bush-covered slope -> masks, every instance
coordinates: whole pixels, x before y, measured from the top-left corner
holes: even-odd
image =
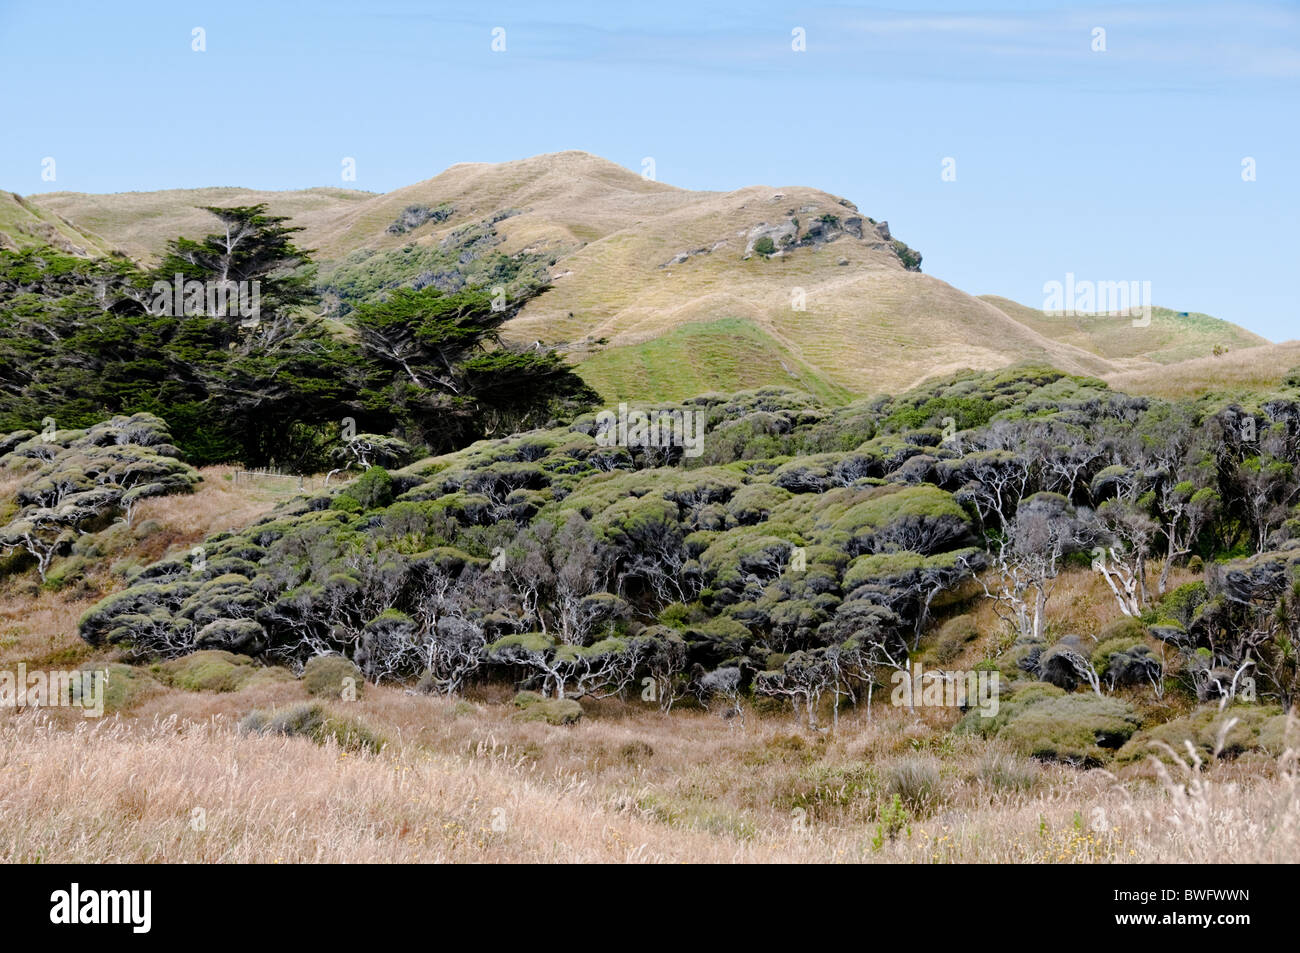
[[[41,579],[46,580],[52,561],[79,546],[85,551],[94,534],[118,518],[130,526],[137,507],[146,499],[190,491],[199,478],[193,468],[182,462],[163,421],[151,414],[119,416],[83,430],[57,430],[51,417],[45,432],[16,431],[0,438],[0,479],[17,484],[12,499],[0,499],[0,570],[34,564]]]
[[[1300,393],[1292,386],[1246,405],[1208,401],[1176,405],[1118,394],[1097,381],[1046,369],[958,375],[900,396],[830,408],[806,394],[775,388],[690,399],[670,409],[702,417],[705,438],[698,457],[676,447],[612,441],[604,419],[589,414],[566,427],[513,435],[391,471],[374,466],[343,490],[308,494],[246,529],[206,540],[203,561],[163,560],[88,612],[80,623],[83,639],[149,657],[218,648],[299,663],[329,652],[351,656],[370,680],[410,679],[431,690],[457,692],[473,679],[510,677],[550,695],[605,695],[640,685],[665,708],[686,693],[731,704],[751,692],[792,699],[815,723],[822,703],[851,703],[914,660],[929,618],[951,599],[991,605],[1002,627],[980,666],[1016,683],[1047,684],[1046,694],[1012,692],[1002,718],[978,727],[1040,757],[1093,763],[1122,745],[1143,721],[1125,698],[1294,702],[1300,683],[1294,652],[1300,621],[1291,608],[1300,589],[1300,481]],[[1065,568],[1091,565],[1111,590],[1127,627],[1074,633],[1048,628],[1044,611]],[[1205,584],[1195,591],[1170,585],[1170,569],[1189,562],[1205,564]],[[1064,692],[1081,698],[1039,706]]]

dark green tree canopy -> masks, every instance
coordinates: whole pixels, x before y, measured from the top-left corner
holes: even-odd
[[[298,229],[260,206],[209,208],[222,227],[201,240],[177,238],[156,267],[144,272],[125,259],[82,260],[45,247],[0,252],[0,431],[37,427],[49,416],[61,427],[87,426],[114,414],[153,413],[167,420],[183,453],[196,464],[230,461],[304,469],[327,469],[349,418],[364,432],[395,437],[431,451],[449,450],[486,435],[552,422],[585,409],[596,397],[554,351],[503,347],[496,330],[542,287],[529,283],[509,301],[501,288],[467,287],[453,293],[397,287],[355,313],[355,336],[329,327],[311,310],[317,301],[310,253],[291,241]]]

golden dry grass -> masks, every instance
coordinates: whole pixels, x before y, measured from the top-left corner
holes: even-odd
[[[1166,366],[1113,372],[1103,376],[1110,386],[1121,391],[1170,399],[1191,398],[1211,391],[1231,395],[1267,391],[1278,386],[1288,370],[1300,367],[1300,340],[1239,349],[1217,356],[1201,357]]]
[[[232,476],[236,468],[222,465],[203,468],[199,471],[203,479],[192,494],[158,497],[141,502],[134,524],[157,523],[157,528],[147,537],[151,546],[172,550],[189,547],[210,534],[243,528],[270,511],[274,506],[291,498],[298,492],[295,481],[269,478],[235,483]]]
[[[1132,317],[1100,313],[1076,315],[1049,314],[999,296],[983,295],[980,299],[995,306],[1022,324],[1056,340],[1071,344],[1115,363],[1115,372],[1121,372],[1130,367],[1140,370],[1210,355],[1216,345],[1234,350],[1269,345],[1269,340],[1230,323],[1201,313],[1183,313],[1153,305],[1149,321],[1135,328]]]
[[[0,861],[495,862],[1257,862],[1293,858],[1300,847],[1300,787],[1291,755],[1276,763],[1253,755],[1162,780],[1154,764],[1126,768],[1118,775],[1036,762],[975,736],[952,734],[955,711],[892,708],[879,693],[874,711],[846,710],[836,733],[808,732],[780,705],[765,713],[750,708],[741,724],[689,707],[666,714],[618,701],[584,702],[588,716],[572,727],[515,720],[507,685],[487,685],[461,700],[409,694],[398,686],[369,686],[359,701],[332,703],[333,712],[358,719],[389,740],[379,755],[357,755],[302,739],[240,734],[237,724],[249,711],[274,709],[308,700],[301,682],[267,682],[227,694],[158,689],[125,713],[95,722],[70,709],[0,713]],[[1072,571],[1063,578],[1051,621],[1061,631],[1074,630],[1079,612],[1102,623],[1118,615],[1092,573]],[[918,774],[934,782],[889,829],[893,793],[916,791],[899,780]],[[998,636],[988,627],[968,651],[973,664]],[[205,811],[204,830],[193,826],[195,808]],[[993,623],[976,609],[982,628]]]
[[[394,740],[381,754],[360,756],[300,739],[240,734],[227,711],[69,723],[37,712],[0,718],[0,860],[56,862],[1006,862],[1276,862],[1293,858],[1300,847],[1300,782],[1293,753],[1248,773],[1228,765],[1203,774],[1122,782],[1106,772],[1043,767],[991,750],[943,750],[949,736],[901,711],[889,710],[869,725],[860,715],[846,718],[836,739],[791,734],[788,722],[750,717],[741,728],[704,714],[597,716],[571,729],[518,723],[501,708],[378,691],[374,700],[354,703],[364,719],[384,727]],[[891,773],[903,760],[928,758],[940,771],[935,797],[889,832],[881,826],[879,803],[889,799]],[[226,697],[220,707],[235,710],[255,700]],[[1004,775],[1025,779],[1010,787],[997,781]],[[1003,759],[1003,774],[990,768],[992,758]]]
[[[210,188],[100,194],[53,192],[30,196],[25,200],[33,209],[46,210],[73,222],[96,240],[99,248],[119,250],[140,261],[156,261],[169,241],[181,236],[196,238],[214,230],[217,220],[202,207],[267,204],[271,214],[291,216],[294,225],[315,228],[338,217],[350,208],[373,197],[374,193],[341,188],[323,187],[292,191],[263,191],[240,188]],[[304,240],[303,247],[315,247]]]

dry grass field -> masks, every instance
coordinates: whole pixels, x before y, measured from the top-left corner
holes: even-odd
[[[1193,397],[1210,391],[1231,395],[1252,392],[1265,392],[1277,386],[1288,371],[1300,365],[1300,340],[1234,350],[1225,354],[1191,359],[1163,367],[1151,367],[1107,374],[1103,378],[1114,388],[1125,392],[1173,399]]]
[[[1105,771],[1046,766],[961,737],[895,708],[845,717],[836,736],[807,736],[779,717],[749,717],[741,727],[705,713],[630,713],[611,705],[571,728],[517,722],[500,703],[409,696],[397,688],[370,690],[348,712],[385,731],[390,741],[379,754],[358,754],[296,738],[241,734],[234,723],[247,707],[287,702],[298,688],[290,684],[224,695],[172,694],[155,697],[131,717],[88,721],[9,712],[0,723],[0,860],[55,862],[814,862],[999,863],[1274,862],[1293,860],[1300,847],[1300,778],[1292,751],[1276,762],[1233,763],[1202,772],[1150,768],[1123,780]]]
[[[215,219],[202,207],[269,204],[272,213],[291,217],[296,225],[311,228],[331,221],[351,208],[373,197],[373,193],[339,188],[318,188],[293,191],[271,192],[232,187],[114,193],[97,195],[67,192],[44,193],[30,201],[33,206],[49,210],[70,220],[98,237],[101,245],[119,250],[139,261],[155,260],[163,250],[167,241],[181,235],[196,237],[212,231]]]

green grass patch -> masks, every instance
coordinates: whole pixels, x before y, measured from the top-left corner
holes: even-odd
[[[789,353],[778,341],[751,322],[743,319],[730,318],[684,325],[663,336],[641,344],[607,349],[578,364],[577,373],[609,402],[634,399],[639,402],[676,401],[707,392],[735,392],[787,381],[789,386],[812,394],[831,404],[847,403],[851,396],[847,390],[829,381]]]

